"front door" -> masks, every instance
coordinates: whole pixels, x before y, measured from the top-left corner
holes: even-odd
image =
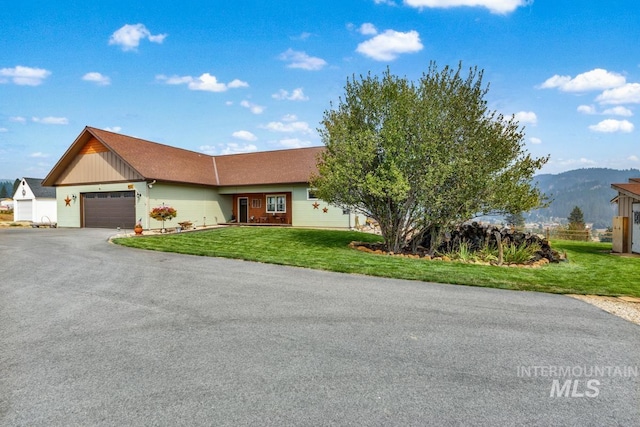
[[[635,253],[640,253],[640,203],[632,203],[632,216],[630,219],[632,223],[631,232],[632,245],[631,251]]]
[[[242,197],[238,198],[238,222],[243,223],[247,223],[248,221],[248,198],[246,197]]]

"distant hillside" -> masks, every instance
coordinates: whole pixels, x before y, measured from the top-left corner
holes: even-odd
[[[14,180],[4,180],[0,179],[0,198],[11,198],[13,195],[13,186]]]
[[[611,225],[612,219],[616,212],[616,206],[609,202],[618,194],[611,187],[611,183],[626,183],[629,178],[640,177],[640,170],[636,169],[624,170],[619,170],[603,168],[588,168],[573,170],[558,174],[545,174],[539,175],[534,178],[540,188],[552,201],[549,208],[532,211],[524,217],[529,221],[547,221],[555,219],[566,219],[573,208],[577,205],[582,210],[586,222],[593,223],[595,228],[605,228]]]

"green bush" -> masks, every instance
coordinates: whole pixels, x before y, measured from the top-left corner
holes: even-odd
[[[497,247],[487,244],[485,244],[476,254],[480,260],[491,263],[492,262],[497,262],[499,253]]]
[[[507,264],[525,264],[529,262],[541,248],[537,243],[527,245],[525,241],[522,244],[518,245],[512,243],[503,247],[503,262]]]

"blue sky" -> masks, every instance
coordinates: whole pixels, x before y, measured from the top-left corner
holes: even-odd
[[[441,67],[449,65],[479,66],[491,88],[487,96],[490,108],[508,116],[515,114],[525,128],[527,149],[535,156],[552,155],[542,172],[553,173],[585,167],[640,168],[640,108],[640,3],[636,0],[451,0],[231,1],[71,1],[63,3],[48,1],[5,1],[0,9],[0,178],[44,177],[86,125],[96,127],[209,154],[220,154],[322,145],[316,130],[325,110],[341,96],[347,78],[390,69],[392,73],[417,80],[433,59]]]

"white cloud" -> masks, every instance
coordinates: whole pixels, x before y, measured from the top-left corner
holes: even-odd
[[[634,125],[630,122],[626,120],[621,120],[607,119],[597,123],[599,124],[589,126],[589,129],[595,132],[610,133],[618,132],[629,133],[634,130]]]
[[[625,85],[626,79],[623,75],[598,68],[578,75],[576,77],[555,75],[546,80],[540,87],[544,89],[549,88],[557,88],[561,91],[566,92],[585,92],[595,90],[601,90],[613,88]]]
[[[193,77],[189,76],[184,76],[182,77],[178,76],[174,76],[168,77],[164,75],[157,75],[155,79],[159,81],[163,81],[167,84],[176,85],[183,84],[187,84],[193,81],[194,79]]]
[[[528,111],[521,111],[519,112],[518,112],[514,115],[516,120],[520,123],[528,123],[533,125],[537,124],[537,116],[534,112]]]
[[[192,80],[187,83],[188,88],[191,90],[205,91],[214,92],[222,92],[227,90],[228,88],[226,84],[217,81],[216,77],[208,73],[204,73],[199,77],[190,79]]]
[[[209,155],[218,155],[237,154],[242,153],[253,152],[257,151],[257,146],[253,144],[248,144],[228,143],[226,144],[221,144],[217,147],[209,145],[205,145],[199,146],[199,150],[203,153]]]
[[[168,77],[164,75],[157,75],[155,80],[165,82],[166,84],[177,85],[186,84],[190,90],[198,91],[219,92],[224,92],[231,88],[240,88],[250,86],[246,82],[236,79],[227,84],[218,81],[217,78],[209,73],[205,73],[198,77],[186,76],[174,76]]]
[[[612,108],[607,109],[602,112],[603,115],[615,115],[620,116],[629,117],[633,116],[633,112],[629,109],[625,107],[621,106],[617,106]]]
[[[286,62],[290,63],[286,66],[289,68],[296,68],[313,71],[322,69],[327,65],[326,61],[320,58],[316,57],[312,57],[301,51],[295,51],[289,48],[288,50],[279,55],[279,59]]]
[[[101,86],[108,85],[112,82],[111,81],[109,77],[105,76],[98,72],[90,72],[85,74],[82,78],[85,81],[93,82]]]
[[[123,129],[119,126],[116,126],[112,127],[108,127],[104,128],[104,130],[116,133],[118,133]]]
[[[26,123],[27,119],[25,117],[17,116],[14,116],[9,118],[9,120],[12,122],[22,123]]]
[[[8,132],[8,129],[3,127],[0,127],[0,133],[4,133]]]
[[[635,104],[640,103],[640,83],[628,83],[623,86],[618,87],[606,90],[595,99],[602,104],[626,104],[633,103]]]
[[[290,138],[288,139],[283,139],[279,141],[279,145],[286,148],[300,148],[307,147],[311,145],[311,141],[301,140],[297,138]]]
[[[161,44],[167,36],[167,34],[152,35],[145,25],[139,23],[133,25],[127,24],[114,32],[109,39],[109,45],[120,45],[123,51],[137,50],[136,49],[139,45],[141,40],[147,39],[151,42]]]
[[[203,145],[198,147],[200,151],[204,153],[205,154],[211,155],[215,155],[216,153],[216,149],[214,146],[208,145]]]
[[[244,130],[240,130],[240,131],[233,132],[232,135],[234,138],[243,140],[248,141],[256,141],[257,137],[252,133],[248,131]]]
[[[50,155],[40,152],[35,152],[31,154],[28,156],[31,158],[48,158],[49,156]]]
[[[400,32],[392,30],[387,30],[382,33],[366,41],[359,44],[356,51],[377,61],[391,61],[397,58],[400,54],[407,53],[414,53],[423,49],[418,32],[414,30],[407,32]]]
[[[397,6],[397,4],[392,0],[374,0],[374,3],[377,4],[385,4],[391,6]]]
[[[548,162],[551,163],[556,163],[562,166],[588,165],[592,165],[596,164],[596,162],[590,159],[588,159],[584,157],[577,159],[560,159],[556,162],[552,161]]]
[[[246,82],[242,81],[238,79],[235,79],[230,82],[229,81],[228,87],[231,88],[240,88],[249,87],[249,84]]]
[[[235,143],[229,143],[219,152],[224,155],[225,154],[235,154],[253,152],[257,151],[257,146],[253,144],[246,144],[242,145]]]
[[[592,105],[580,105],[577,109],[578,112],[585,114],[593,115],[597,114],[606,115],[614,115],[618,116],[629,117],[633,116],[633,112],[629,109],[622,106],[618,106],[611,108],[605,110],[600,113],[598,113],[597,109]]]
[[[447,8],[463,6],[476,7],[484,7],[490,10],[491,13],[498,14],[506,14],[512,12],[519,7],[528,5],[534,1],[532,0],[404,0],[405,4],[412,7],[421,8],[427,7],[430,8]],[[383,0],[380,0],[381,3],[387,3]]]
[[[637,162],[640,161],[640,158],[639,157],[635,155],[632,155],[627,158],[627,159],[631,161]]]
[[[304,95],[303,88],[296,88],[290,93],[284,89],[280,89],[279,92],[272,95],[273,98],[278,100],[301,101],[306,101],[310,98]]]
[[[51,125],[67,125],[68,123],[68,119],[64,117],[55,117],[50,116],[41,118],[36,117],[32,117],[32,121],[37,123]]]
[[[593,105],[581,105],[577,107],[577,111],[583,114],[593,115],[598,113]]]
[[[286,115],[282,117],[282,121],[287,122],[293,122],[298,120],[298,117],[294,114],[286,114]]]
[[[0,83],[6,83],[10,81],[17,85],[37,86],[43,83],[43,81],[52,73],[46,69],[17,66],[13,68],[4,68],[0,69]]]
[[[539,138],[535,137],[532,137],[528,140],[533,144],[541,144],[542,142],[543,141]]]
[[[274,132],[282,132],[287,133],[298,132],[306,134],[311,133],[311,129],[307,122],[299,121],[285,123],[281,122],[269,122],[264,128]]]
[[[264,106],[261,106],[250,102],[246,100],[244,100],[240,102],[241,106],[248,109],[254,114],[261,114],[264,112],[265,108]]]
[[[303,40],[303,41],[308,39],[314,34],[307,32],[302,32],[299,36],[293,37],[291,37],[291,39],[296,40]]]
[[[374,35],[378,34],[378,31],[376,27],[371,23],[364,23],[359,27],[358,32],[363,35]]]

